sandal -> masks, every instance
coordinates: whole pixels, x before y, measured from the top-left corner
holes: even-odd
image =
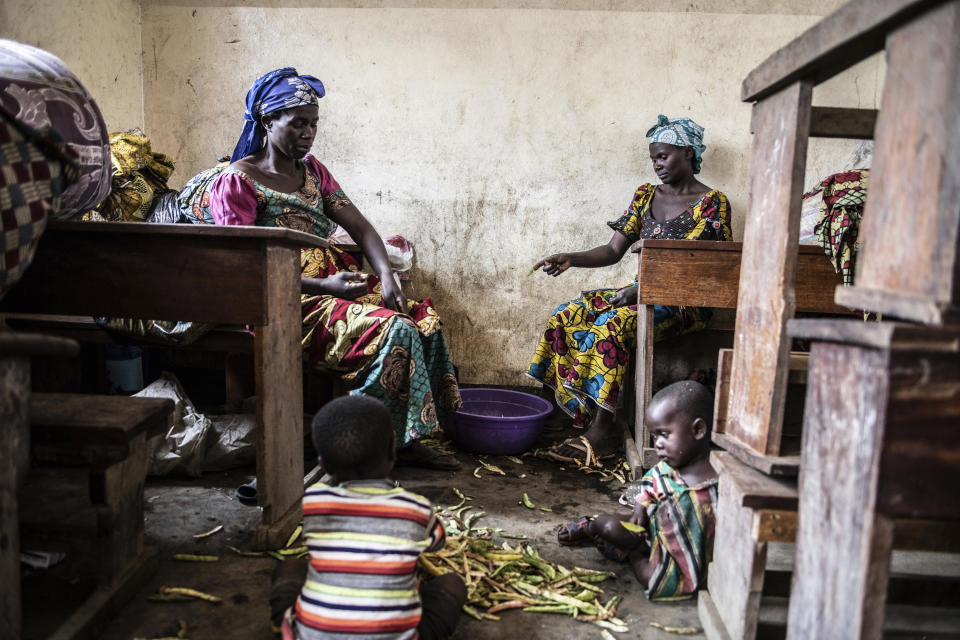
[[[258,495],[257,490],[257,480],[254,476],[252,480],[245,484],[239,486],[235,491],[235,496],[240,503],[249,506],[257,506]]]
[[[452,455],[444,454],[420,442],[414,442],[397,450],[396,466],[416,467],[444,471],[454,471],[460,469],[461,463]]]
[[[598,456],[595,452],[593,446],[585,436],[579,436],[576,438],[569,438],[558,443],[549,448],[548,452],[551,456],[561,461],[574,462],[578,462],[584,466],[593,466],[598,464],[603,461],[616,457],[616,453],[612,453],[603,454]],[[579,454],[584,454],[582,461]]]
[[[578,520],[559,527],[557,531],[558,544],[562,546],[578,546],[592,541],[592,537],[589,530],[589,525],[593,518],[589,516],[583,516]]]

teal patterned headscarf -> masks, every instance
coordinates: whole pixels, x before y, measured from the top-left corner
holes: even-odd
[[[650,139],[650,143],[660,142],[680,147],[692,147],[695,155],[693,163],[693,174],[699,173],[701,168],[702,154],[706,148],[702,141],[704,129],[690,118],[684,118],[670,119],[660,113],[657,124],[647,131],[646,136]]]

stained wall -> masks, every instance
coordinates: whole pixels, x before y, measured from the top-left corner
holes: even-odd
[[[684,4],[659,0],[241,0],[74,2],[62,17],[43,2],[40,16],[11,30],[8,14],[34,3],[6,0],[3,33],[13,31],[60,54],[97,91],[111,127],[138,124],[140,117],[157,150],[173,155],[178,167],[171,180],[175,187],[232,150],[241,127],[244,95],[255,76],[282,65],[322,78],[329,91],[321,103],[321,132],[312,151],[326,164],[354,202],[384,235],[403,234],[416,245],[413,294],[431,296],[439,309],[463,380],[474,383],[519,384],[549,310],[582,289],[628,284],[636,267],[629,255],[616,267],[572,271],[557,279],[527,274],[534,261],[552,252],[585,249],[607,241],[612,233],[605,223],[620,216],[640,183],[653,180],[644,133],[660,113],[694,118],[707,129],[702,181],[725,191],[733,203],[735,236],[741,238],[748,195],[750,106],[739,101],[740,81],[763,59],[841,4],[840,0],[703,0]],[[876,56],[815,91],[815,104],[876,108],[882,82],[883,62]],[[806,182],[843,167],[853,143],[812,141]],[[139,18],[142,59],[129,54]],[[42,28],[46,20],[57,23],[50,35]],[[142,94],[135,74],[142,63]]]
[[[0,5],[0,37],[14,40],[47,50],[61,58],[97,101],[109,130],[123,130],[144,125],[140,11],[140,0],[1,0]]]

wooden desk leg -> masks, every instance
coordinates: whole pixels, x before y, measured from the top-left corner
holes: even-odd
[[[888,398],[884,373],[888,365],[882,351],[828,343],[814,343],[811,354],[803,432],[803,447],[799,481],[799,503],[796,557],[788,616],[787,640],[813,638],[836,639],[881,639],[893,535],[893,520],[876,512],[879,470]]]
[[[300,283],[298,252],[287,248],[271,247],[267,249],[268,323],[255,329],[255,358],[257,401],[257,469],[259,502],[263,509],[263,520],[254,537],[254,543],[258,548],[271,549],[282,545],[301,517],[300,501],[303,494],[304,463],[303,458],[303,418]]]
[[[701,597],[699,605],[701,623],[709,640],[753,640],[756,636],[768,543],[756,540],[755,510],[742,506],[743,497],[733,482],[721,482],[719,488],[714,558],[709,567],[707,588],[711,597],[705,600]]]
[[[786,323],[794,316],[800,210],[810,121],[812,85],[805,81],[798,81],[754,105],[752,125],[754,135],[748,217],[745,224],[730,393],[726,429],[727,434],[761,454],[778,455],[785,401],[790,339],[786,332]]]
[[[656,463],[656,456],[651,448],[649,435],[646,429],[644,416],[652,393],[654,325],[654,307],[650,305],[638,305],[637,330],[636,377],[635,412],[635,441],[644,469],[648,469]]]
[[[225,404],[233,410],[239,410],[246,398],[255,393],[255,370],[253,362],[254,358],[251,354],[227,353],[225,360]]]
[[[141,433],[130,442],[130,454],[126,459],[103,470],[91,472],[91,500],[97,507],[97,542],[100,555],[99,566],[99,580],[101,585],[113,583],[140,560],[143,550],[144,516],[144,484],[150,461],[145,434]]]
[[[29,455],[29,426],[27,410],[30,385],[30,372],[29,359],[25,357],[2,357],[0,361],[0,454],[6,458],[0,466],[0,628],[12,638],[20,638],[21,614],[19,519],[17,495]]]

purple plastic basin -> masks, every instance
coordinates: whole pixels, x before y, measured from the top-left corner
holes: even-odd
[[[547,400],[524,392],[487,388],[469,388],[460,390],[464,405],[460,410],[441,422],[445,433],[459,447],[469,452],[497,455],[519,454],[531,448],[542,430],[546,418],[552,411],[552,404]]]

